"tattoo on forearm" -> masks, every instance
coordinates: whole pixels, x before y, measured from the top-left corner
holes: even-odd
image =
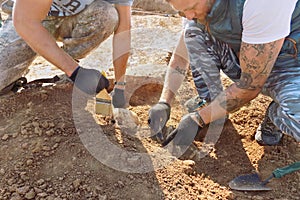
[[[220,105],[220,106],[228,112],[233,112],[237,111],[240,107],[240,103],[238,99],[229,99],[229,100],[221,102]]]
[[[228,93],[224,93],[219,96],[218,98],[220,102],[219,104],[222,108],[228,112],[234,112],[238,110],[244,103],[243,99],[240,99],[236,97],[233,97],[231,90],[229,89]]]
[[[172,72],[174,73],[178,73],[184,76],[186,74],[186,70],[178,66],[174,68],[176,69]]]
[[[261,89],[263,85],[264,81],[270,73],[277,56],[276,49],[276,41],[271,43],[263,44],[252,44],[242,43],[241,48],[241,56],[240,58],[246,66],[244,71],[241,76],[240,80],[237,83],[237,87],[241,89],[247,89],[252,90]]]
[[[236,82],[237,87],[241,89],[253,90],[260,89],[259,85],[255,85],[253,82],[253,80],[251,74],[246,73],[242,72],[241,76],[239,81]]]

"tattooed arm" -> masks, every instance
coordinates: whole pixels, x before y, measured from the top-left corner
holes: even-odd
[[[187,50],[183,40],[183,35],[181,35],[180,39],[176,47],[175,51],[174,51],[166,72],[164,85],[160,99],[160,101],[162,101],[166,102],[170,104],[174,98],[177,91],[181,85],[185,77],[186,71],[188,70],[189,64]]]
[[[279,39],[279,40],[272,42],[264,44],[252,44],[242,43],[240,53],[240,62],[242,73],[240,80],[229,87],[223,92],[208,106],[199,111],[199,113],[203,119],[205,123],[208,123],[222,117],[228,113],[235,111],[248,102],[255,98],[260,92],[269,75],[276,60],[283,43],[284,39]]]

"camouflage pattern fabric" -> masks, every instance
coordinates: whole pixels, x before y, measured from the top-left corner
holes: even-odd
[[[275,102],[269,107],[267,115],[277,128],[278,128],[283,132],[294,137],[298,141],[300,142],[300,77],[300,65],[294,62],[294,60],[286,56],[285,62],[278,63],[274,66],[272,71],[263,89],[262,93],[266,95],[271,97]]]
[[[225,43],[219,41],[208,32],[203,25],[202,25],[192,20],[188,22],[185,31],[185,42],[188,50],[193,77],[196,87],[200,97],[208,101],[214,99],[223,89],[220,78],[220,68],[231,80],[235,81],[239,79],[241,71],[239,67],[238,59],[232,49]],[[273,124],[268,124],[268,129],[280,129],[282,132],[292,136],[298,141],[300,141],[300,67],[299,62],[295,62],[295,55],[285,55],[279,57],[273,68],[273,69],[263,88],[262,93],[272,98],[275,102],[270,106],[266,115],[269,117]],[[299,48],[298,43],[295,48]]]
[[[220,75],[220,70],[222,70],[231,80],[235,81],[239,80],[241,74],[241,70],[239,64],[238,58],[233,51],[227,44],[220,41],[215,38],[206,31],[204,26],[200,24],[193,20],[188,20],[185,29],[185,42],[188,50],[190,61],[190,65],[195,85],[200,98],[204,99],[208,102],[212,101],[223,89],[221,82]]]
[[[63,49],[75,59],[79,59],[84,57],[91,51],[97,47],[114,32],[115,29],[118,25],[118,14],[116,9],[110,4],[101,0],[96,0],[83,11],[76,15],[67,17],[58,17],[50,16],[45,20],[43,22],[44,27],[51,33],[56,40],[63,43]],[[15,30],[10,16],[4,23],[0,31],[0,90],[1,90],[24,75],[27,71],[29,66],[35,58],[36,54],[18,35]]]

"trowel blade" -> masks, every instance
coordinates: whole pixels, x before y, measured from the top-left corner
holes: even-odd
[[[262,184],[262,182],[259,176],[255,172],[255,174],[242,175],[235,178],[231,181],[229,183],[229,187],[234,190],[245,191],[268,191],[272,190],[272,189]]]

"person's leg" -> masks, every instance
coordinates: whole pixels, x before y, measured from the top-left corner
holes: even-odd
[[[37,54],[28,46],[24,40],[19,37],[14,28],[13,23],[10,16],[4,23],[2,28],[0,30],[0,61],[1,59],[0,66],[0,91],[21,77],[27,71],[28,67],[35,58]]]
[[[118,25],[118,14],[116,9],[110,4],[106,2],[101,0],[97,0],[90,5],[83,11],[75,16],[67,17],[62,24],[59,29],[59,41],[63,42],[63,47],[61,47],[75,59],[80,59],[84,57],[91,51],[97,47],[114,32],[115,29]]]
[[[262,127],[256,134],[256,138],[259,143],[266,145],[275,145],[279,143],[281,134],[284,133],[293,137],[299,142],[300,140],[300,73],[300,66],[294,66],[287,63],[280,66],[275,66],[270,75],[266,83],[264,88],[263,93],[271,97],[273,100],[268,109],[266,114],[265,119],[261,126]],[[275,141],[276,137],[278,141],[273,143],[267,141]],[[261,133],[262,137],[258,137]]]
[[[226,44],[218,40],[212,36],[205,30],[204,26],[193,21],[189,21],[186,26],[185,35],[185,40],[186,46],[188,50],[190,61],[190,65],[194,81],[199,97],[209,102],[216,98],[216,97],[223,89],[221,82],[220,75],[220,68],[231,80],[236,81],[240,78],[241,70],[238,61],[238,59],[232,49]]]
[[[44,27],[53,35],[55,39],[61,39],[64,43],[64,48],[73,58],[78,59],[82,58],[93,49],[95,48],[113,32],[118,23],[118,15],[116,10],[112,5],[100,0],[93,2],[86,10],[75,16],[69,17],[48,17],[43,22]],[[0,32],[0,91],[7,87],[27,73],[28,68],[36,56],[36,53],[28,46],[24,40],[19,37],[14,28],[11,16],[5,22]],[[12,6],[12,4],[9,4],[5,7]]]

